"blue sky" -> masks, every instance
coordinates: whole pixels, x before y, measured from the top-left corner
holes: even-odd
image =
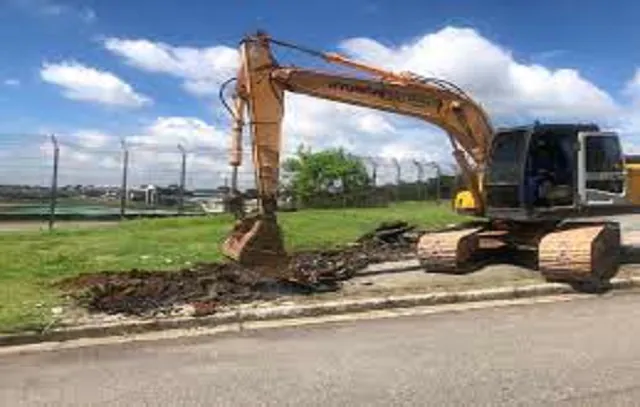
[[[138,135],[144,144],[175,144],[171,131],[195,145],[209,137],[213,144],[224,147],[226,127],[214,87],[233,71],[227,59],[242,35],[262,27],[275,37],[324,50],[338,50],[356,58],[380,64],[379,46],[384,47],[385,67],[439,73],[471,91],[501,123],[520,122],[534,119],[602,121],[623,130],[631,145],[640,126],[633,107],[640,106],[640,76],[635,77],[640,60],[639,2],[574,1],[438,1],[328,0],[313,2],[240,0],[236,1],[96,0],[0,0],[0,138],[16,143],[14,134],[53,131],[76,137],[83,148],[103,148],[118,136]],[[437,128],[424,129],[416,122],[377,113],[346,109],[336,114],[338,108],[316,100],[290,98],[295,117],[286,128],[293,142],[300,141],[317,126],[325,137],[320,140],[309,134],[310,142],[342,144],[360,153],[387,155],[396,148],[409,153],[425,143],[441,144],[443,149],[429,153],[432,159],[448,159],[445,140]],[[282,53],[289,63],[303,62],[294,53]],[[191,53],[187,58],[173,53],[180,48]],[[112,84],[95,89],[90,81]],[[151,58],[161,49],[166,59]],[[141,44],[154,54],[139,53]]]

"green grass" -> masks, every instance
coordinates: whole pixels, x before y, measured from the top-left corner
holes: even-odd
[[[135,220],[112,226],[70,230],[10,232],[0,233],[0,332],[42,328],[51,322],[51,307],[60,303],[59,293],[48,286],[54,280],[83,273],[106,270],[127,270],[135,267],[149,269],[175,269],[186,266],[187,262],[216,261],[223,259],[219,249],[220,243],[233,223],[231,216],[221,215],[209,217]],[[348,243],[385,220],[403,219],[427,227],[444,225],[461,220],[445,203],[441,206],[425,203],[405,203],[385,208],[333,210],[310,210],[281,214],[279,218],[285,234],[286,244],[289,250],[323,248]]]

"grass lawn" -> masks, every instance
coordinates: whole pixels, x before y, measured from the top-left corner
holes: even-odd
[[[81,229],[46,231],[0,232],[0,332],[42,328],[51,322],[51,308],[60,302],[57,291],[47,286],[53,280],[86,272],[109,270],[127,270],[135,267],[149,269],[177,269],[191,262],[223,260],[218,246],[233,223],[232,216],[217,215],[210,217],[134,220],[111,226]],[[401,219],[427,227],[444,225],[461,220],[446,204],[439,206],[427,203],[405,203],[385,208],[330,210],[312,210],[280,214],[279,219],[285,233],[288,250],[319,248],[348,243],[384,220]]]

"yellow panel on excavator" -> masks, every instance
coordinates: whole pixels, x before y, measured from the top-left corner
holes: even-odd
[[[477,208],[475,200],[472,193],[467,190],[462,190],[455,195],[453,205],[454,210],[459,213],[464,214],[475,213],[476,208]]]
[[[627,176],[627,198],[631,203],[636,204],[640,204],[640,164],[632,164],[628,163],[630,164],[626,164]]]

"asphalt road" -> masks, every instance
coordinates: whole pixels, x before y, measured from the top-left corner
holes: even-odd
[[[135,343],[0,357],[0,404],[4,406],[300,406],[385,406],[400,405],[433,406],[554,405],[597,406],[640,405],[640,294],[617,294],[594,299],[355,322],[248,332],[240,336],[201,337],[148,343]]]

